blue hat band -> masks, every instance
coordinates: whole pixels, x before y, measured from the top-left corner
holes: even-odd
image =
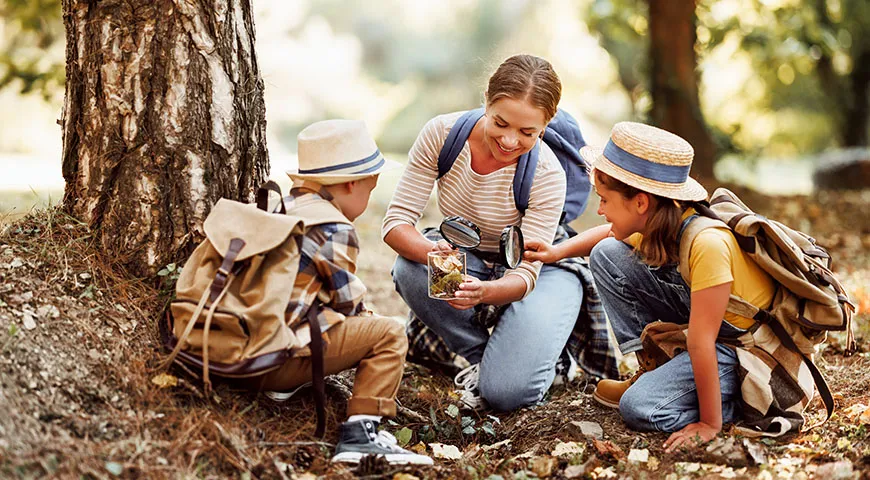
[[[610,140],[605,147],[603,154],[610,162],[626,171],[645,178],[663,183],[676,184],[680,184],[685,183],[689,175],[691,165],[680,166],[666,165],[654,162],[644,159],[624,150]]]
[[[299,169],[298,174],[319,174],[326,173],[336,175],[344,175],[361,174],[373,172],[377,170],[386,162],[378,149],[373,154],[363,159],[325,167],[313,169]]]

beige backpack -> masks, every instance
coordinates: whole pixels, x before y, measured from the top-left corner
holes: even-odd
[[[301,238],[312,226],[327,223],[351,223],[330,202],[313,196],[295,202],[287,212],[282,200],[276,213],[267,210],[269,191],[281,191],[273,181],[258,190],[257,206],[220,198],[204,222],[205,239],[186,262],[176,284],[176,298],[171,302],[164,342],[171,351],[164,365],[176,361],[201,371],[206,390],[211,389],[210,372],[219,377],[244,378],[260,376],[282,366],[300,343],[286,321],[286,313],[299,267]],[[320,367],[320,379],[322,384],[322,349],[319,323],[316,318],[318,308],[311,307],[308,317],[312,330],[311,350],[314,368]]]
[[[760,309],[732,294],[727,307],[728,312],[754,319],[757,323],[751,330],[756,338],[758,326],[768,326],[783,346],[798,354],[811,373],[816,387],[826,407],[829,418],[833,410],[833,397],[821,373],[811,360],[817,345],[826,340],[827,331],[847,331],[847,351],[856,348],[850,321],[857,308],[831,271],[831,257],[825,249],[817,245],[812,237],[753,212],[732,191],[722,188],[715,190],[708,209],[703,206],[695,207],[699,214],[684,221],[680,239],[680,273],[689,285],[689,258],[691,245],[697,235],[706,228],[727,228],[733,233],[739,245],[778,285],[772,304],[768,309]]]

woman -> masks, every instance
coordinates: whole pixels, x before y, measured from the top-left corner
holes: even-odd
[[[555,367],[577,321],[583,298],[583,286],[576,273],[554,266],[525,260],[517,269],[507,271],[494,263],[500,231],[510,225],[520,225],[524,239],[550,243],[556,235],[565,198],[566,176],[553,152],[540,140],[549,121],[556,115],[562,84],[549,62],[530,55],[516,55],[505,60],[490,78],[485,95],[485,114],[475,125],[452,168],[438,179],[438,156],[451,129],[464,112],[436,116],[424,126],[409,154],[409,163],[397,187],[385,217],[382,232],[384,241],[399,254],[392,273],[398,291],[417,317],[442,338],[451,351],[465,358],[472,365],[456,376],[463,402],[471,408],[483,407],[484,401],[497,410],[507,411],[539,402],[555,379]],[[479,249],[467,253],[467,278],[453,300],[445,301],[428,298],[426,261],[428,252],[452,249],[435,231],[422,234],[415,229],[437,179],[439,211],[446,216],[461,215],[478,225],[483,235]],[[513,202],[512,183],[519,158],[534,148],[540,150],[527,208],[522,215]],[[475,317],[475,312],[487,305],[504,306],[491,333]]]

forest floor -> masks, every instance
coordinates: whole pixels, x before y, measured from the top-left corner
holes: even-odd
[[[813,234],[835,256],[835,270],[861,309],[855,321],[860,353],[844,356],[842,335],[831,335],[819,362],[835,394],[838,409],[831,420],[814,430],[779,440],[748,439],[733,435],[728,429],[708,447],[668,454],[661,447],[668,435],[627,430],[616,411],[601,407],[590,398],[593,386],[584,380],[552,389],[545,404],[507,414],[459,412],[450,378],[413,365],[407,366],[399,398],[403,406],[419,414],[403,414],[384,425],[404,446],[436,457],[435,467],[393,467],[369,461],[358,469],[328,463],[346,404],[344,390],[351,377],[345,374],[328,385],[328,430],[323,443],[313,438],[314,407],[311,395],[301,393],[285,404],[273,404],[266,397],[220,386],[206,399],[197,380],[177,368],[162,378],[158,363],[162,356],[155,324],[170,297],[172,274],[152,279],[135,279],[124,274],[99,249],[87,227],[55,209],[39,210],[0,229],[0,478],[316,478],[435,478],[504,479],[537,477],[568,478],[870,478],[870,254],[870,192],[818,193],[796,197],[769,197],[743,190],[738,192],[746,202],[764,214]],[[381,314],[403,316],[408,311],[394,291],[389,272],[394,256],[379,239],[379,225],[384,205],[376,202],[357,224],[363,242],[360,275],[370,288],[369,304]],[[809,411],[812,420],[822,418],[818,399]]]

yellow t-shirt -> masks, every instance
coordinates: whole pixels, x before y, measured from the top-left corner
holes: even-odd
[[[759,308],[768,308],[775,293],[775,284],[771,277],[765,272],[744,252],[740,248],[733,234],[725,228],[709,228],[699,233],[694,240],[690,252],[689,266],[691,291],[694,292],[733,281],[730,292]],[[733,325],[739,328],[748,328],[754,323],[752,319],[726,312],[724,318]],[[641,234],[634,234],[625,241],[636,248],[642,238]],[[687,209],[683,216],[683,220],[696,212],[692,209]]]

